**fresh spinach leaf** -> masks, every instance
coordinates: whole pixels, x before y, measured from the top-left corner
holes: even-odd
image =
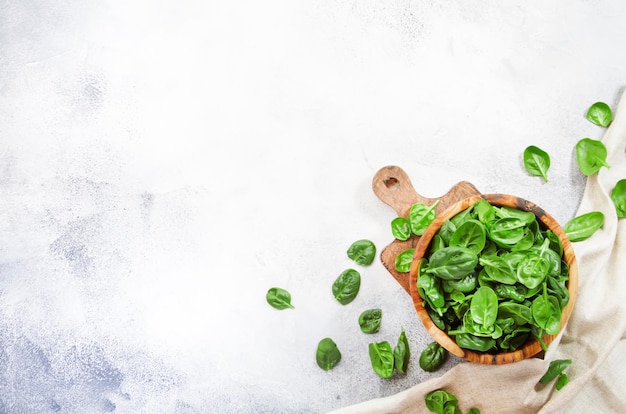
[[[405,374],[407,370],[410,359],[410,350],[409,343],[404,330],[402,330],[399,336],[397,344],[393,351],[394,359],[394,363],[396,371],[401,374]]]
[[[465,247],[471,250],[474,254],[478,255],[484,248],[486,241],[486,230],[484,225],[479,220],[470,219],[460,224],[452,235],[449,242],[450,246],[456,246]]]
[[[394,357],[392,347],[387,341],[381,342],[369,343],[369,353],[370,359],[374,372],[382,378],[390,378],[393,374],[395,365],[394,364]]]
[[[408,218],[411,229],[414,234],[420,236],[423,234],[426,229],[432,222],[436,218],[435,207],[439,204],[439,200],[436,200],[431,206],[427,206],[423,203],[417,203],[413,204],[409,211]]]
[[[336,300],[343,305],[345,305],[353,301],[359,292],[361,280],[360,273],[353,269],[347,269],[341,273],[334,282],[332,286],[332,291]]]
[[[286,290],[278,287],[273,287],[268,290],[266,295],[266,299],[269,304],[276,309],[282,310],[287,308],[294,309],[294,307],[291,303],[291,297],[290,293]]]
[[[615,206],[618,218],[626,218],[626,179],[620,179],[616,184],[612,190],[610,196]]]
[[[492,338],[488,337],[480,337],[467,333],[460,333],[455,335],[455,340],[459,346],[466,349],[479,351],[482,352],[486,352],[490,350],[496,346],[496,340]]]
[[[397,239],[402,241],[406,241],[410,238],[412,233],[408,219],[401,217],[397,217],[391,221],[391,225],[392,235]]]
[[[517,282],[517,278],[514,270],[509,261],[508,261],[503,257],[495,255],[484,255],[479,258],[479,263],[483,268],[489,277],[489,279],[497,282],[511,285]]]
[[[432,412],[439,414],[455,414],[460,411],[458,404],[458,399],[454,395],[447,392],[443,390],[436,390],[429,393],[425,396],[425,404],[428,409]]]
[[[498,311],[498,298],[494,290],[486,286],[482,286],[477,289],[472,298],[470,304],[470,311],[474,322],[483,326],[486,327],[492,326],[496,322]]]
[[[362,312],[359,317],[358,321],[361,331],[368,334],[375,333],[379,331],[382,319],[382,310],[378,308],[373,309],[369,309]]]
[[[481,414],[480,410],[476,407],[472,407],[464,414]]]
[[[419,362],[420,366],[424,371],[433,372],[439,369],[445,362],[447,358],[448,354],[447,350],[440,345],[439,343],[435,342],[431,342],[422,352],[420,355]]]
[[[590,237],[599,229],[603,226],[605,218],[603,213],[598,211],[594,211],[575,217],[566,223],[563,229],[570,241],[574,242],[586,240]]]
[[[613,117],[612,111],[610,107],[606,103],[602,102],[596,102],[589,108],[587,112],[586,117],[589,121],[599,126],[608,127],[612,121]]]
[[[348,249],[347,252],[348,257],[353,260],[360,265],[366,266],[370,265],[373,261],[375,257],[376,252],[376,248],[373,242],[369,240],[364,239],[355,241]]]
[[[409,248],[399,253],[395,260],[395,267],[398,272],[409,272],[415,251],[415,248]]]
[[[319,343],[316,352],[316,361],[319,367],[324,370],[327,371],[333,368],[340,362],[341,358],[341,354],[335,342],[330,338],[323,338]]]
[[[467,248],[458,246],[449,246],[438,250],[431,255],[428,268],[426,272],[431,273],[442,279],[460,279],[472,272],[478,263],[478,256],[471,250]]]
[[[534,299],[531,305],[531,311],[535,325],[543,330],[547,333],[552,335],[556,335],[560,329],[561,309],[558,300],[553,296],[547,294],[547,289],[545,285],[543,285],[544,293]]]
[[[556,390],[560,390],[569,382],[569,378],[568,377],[565,373],[562,373],[557,377],[557,381],[555,385]]]
[[[559,360],[554,360],[550,362],[549,366],[545,374],[540,378],[539,383],[542,384],[548,384],[556,378],[572,363],[572,359],[557,359]]]
[[[610,167],[606,160],[607,156],[607,150],[605,146],[601,141],[588,138],[584,138],[579,140],[575,147],[576,153],[576,157],[579,168],[582,173],[587,176],[591,176],[599,171],[601,167],[611,168]]]
[[[537,176],[541,176],[545,182],[549,182],[548,181],[547,173],[550,167],[550,157],[548,153],[538,147],[530,145],[526,148],[523,155],[524,165],[527,171],[532,175]]]
[[[532,253],[528,253],[520,261],[517,268],[517,280],[529,289],[533,289],[543,283],[548,275],[550,268],[550,264],[548,260],[537,254]]]
[[[418,278],[417,284],[418,290],[423,297],[435,311],[443,308],[445,305],[445,296],[439,279],[432,275],[427,273],[421,273]]]

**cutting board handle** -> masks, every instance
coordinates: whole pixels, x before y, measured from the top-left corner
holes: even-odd
[[[443,196],[436,198],[426,198],[416,192],[407,173],[401,168],[397,166],[387,166],[380,169],[374,176],[372,184],[373,191],[379,199],[393,208],[399,216],[406,217],[412,205],[418,202],[431,205],[439,199],[440,203],[435,207],[435,211],[438,215],[456,202],[473,195],[481,194],[472,184],[466,181],[462,181],[456,184]],[[416,246],[419,237],[414,235],[407,241],[394,240],[391,244],[382,250],[380,259],[389,272],[409,294],[409,273],[398,272],[395,268],[395,259],[400,252]]]

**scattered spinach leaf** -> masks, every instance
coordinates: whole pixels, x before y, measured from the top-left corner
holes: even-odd
[[[575,242],[585,240],[590,237],[599,229],[603,226],[605,217],[603,213],[598,211],[591,212],[575,217],[567,222],[563,228],[570,241]]]
[[[415,248],[409,248],[399,253],[395,260],[395,267],[398,272],[409,272],[415,251]]]
[[[422,352],[420,355],[419,362],[420,366],[424,371],[433,372],[439,369],[443,365],[446,360],[448,355],[448,351],[444,348],[437,342],[431,342]]]
[[[394,355],[391,346],[388,341],[369,343],[369,353],[370,359],[374,372],[382,378],[390,378],[393,374],[395,365],[394,364]]]
[[[475,407],[471,407],[466,413],[467,414],[481,414],[481,413],[479,409]]]
[[[626,218],[626,179],[620,179],[616,184],[612,190],[610,196],[615,206],[618,218]]]
[[[266,295],[266,299],[269,304],[276,309],[282,310],[287,308],[294,309],[294,307],[291,303],[291,297],[290,293],[286,290],[278,287],[273,287],[268,290]]]
[[[596,102],[589,108],[587,112],[586,117],[589,121],[599,126],[606,127],[612,122],[613,116],[611,108],[606,103],[602,102]]]
[[[319,342],[316,353],[316,361],[319,367],[324,370],[327,371],[333,368],[340,362],[341,358],[341,354],[335,342],[330,338],[324,338]]]
[[[579,140],[575,147],[576,153],[576,157],[579,168],[582,173],[587,176],[591,176],[599,171],[601,167],[611,168],[610,167],[606,160],[607,156],[607,150],[605,146],[601,141],[588,138],[584,138]]]
[[[369,309],[362,312],[359,317],[358,321],[361,331],[368,334],[375,333],[379,331],[382,319],[382,310],[378,308],[374,309]]]
[[[401,374],[405,374],[407,370],[410,359],[410,350],[409,343],[404,330],[402,330],[399,336],[397,344],[393,351],[394,359],[394,363],[396,371]]]
[[[443,390],[436,390],[429,393],[425,396],[425,404],[428,409],[432,412],[439,414],[455,414],[460,413],[460,409],[458,405],[458,399],[453,395]]]
[[[336,300],[343,305],[345,305],[353,301],[359,292],[361,280],[360,273],[353,269],[347,269],[340,274],[334,282],[332,286],[332,292]]]
[[[564,386],[568,384],[569,380],[568,376],[564,373],[562,373],[557,377],[557,381],[555,387],[557,390],[561,390]]]
[[[572,363],[572,359],[557,359],[559,360],[554,360],[550,362],[549,366],[545,374],[540,378],[539,383],[542,384],[548,384],[556,378]]]
[[[410,238],[412,233],[410,225],[408,219],[401,217],[397,217],[391,221],[391,228],[392,234],[395,238],[402,241],[406,241]]]
[[[348,249],[347,252],[348,257],[353,260],[360,265],[366,266],[370,265],[373,261],[375,257],[376,252],[376,248],[373,242],[369,240],[364,239],[355,241]]]
[[[548,181],[547,173],[550,167],[550,157],[548,153],[541,149],[535,146],[530,145],[526,148],[523,155],[524,165],[528,173],[535,176],[541,176],[545,182],[549,182]]]

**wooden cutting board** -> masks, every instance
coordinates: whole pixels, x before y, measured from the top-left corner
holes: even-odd
[[[458,182],[445,194],[437,198],[426,198],[416,192],[407,173],[398,166],[387,166],[380,169],[375,175],[372,183],[373,191],[379,199],[393,208],[398,215],[406,218],[411,206],[415,203],[419,202],[430,205],[439,199],[439,203],[434,211],[439,214],[455,203],[468,197],[480,194],[474,185],[466,181]],[[409,272],[398,272],[395,268],[395,260],[398,254],[407,249],[416,247],[420,236],[413,235],[410,239],[403,241],[395,239],[381,251],[380,257],[384,266],[409,295],[410,294],[409,281]]]

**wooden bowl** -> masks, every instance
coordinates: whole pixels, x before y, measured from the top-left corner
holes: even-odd
[[[463,199],[450,206],[443,213],[439,214],[419,239],[415,248],[415,252],[409,274],[409,292],[413,300],[414,306],[421,321],[428,332],[436,341],[451,353],[468,361],[486,364],[505,364],[519,361],[535,356],[543,350],[538,339],[530,337],[524,345],[515,351],[495,353],[479,352],[462,348],[445,332],[436,326],[423,305],[423,301],[417,290],[418,271],[420,262],[428,250],[431,240],[439,230],[444,222],[470,207],[482,198],[497,207],[505,206],[515,208],[520,210],[533,212],[541,224],[556,234],[560,240],[563,247],[563,257],[569,268],[569,278],[567,285],[570,296],[568,304],[563,308],[559,332],[564,328],[572,312],[576,299],[578,287],[578,269],[572,245],[557,221],[544,210],[530,202],[515,196],[500,194],[477,194]],[[558,334],[544,336],[543,340],[546,345],[550,344]]]

